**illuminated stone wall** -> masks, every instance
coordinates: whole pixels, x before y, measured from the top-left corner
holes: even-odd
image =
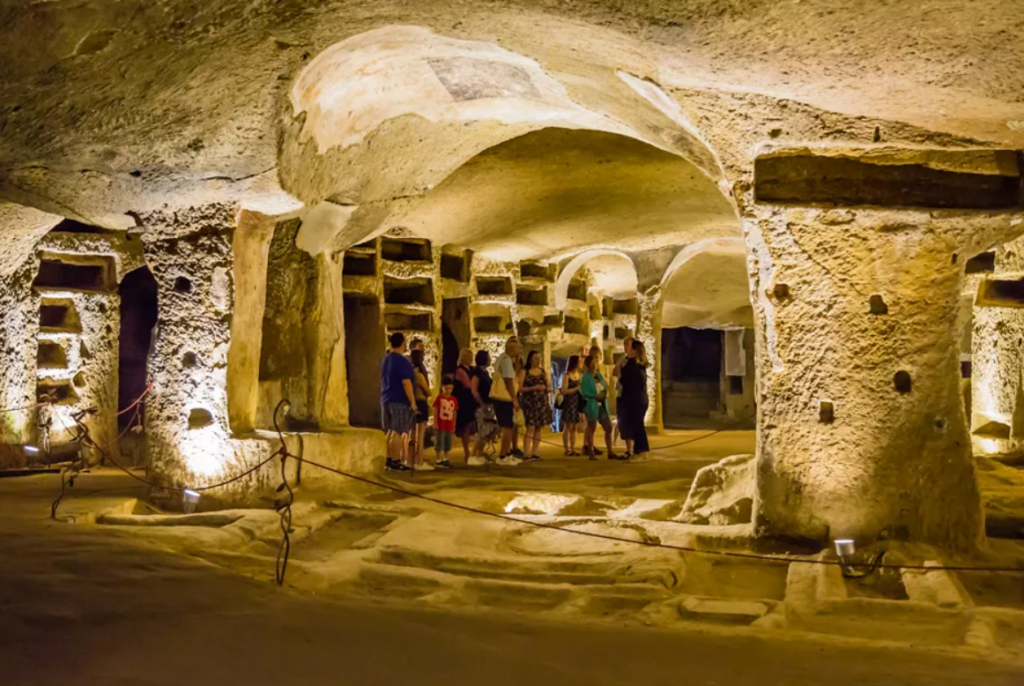
[[[155,213],[143,216],[145,256],[158,284],[159,315],[149,368],[153,390],[146,405],[147,442],[152,473],[163,482],[177,486],[202,486],[250,467],[271,452],[262,442],[233,439],[229,428],[227,402],[227,364],[233,296],[231,247],[235,223],[233,207],[225,205],[212,205],[170,213]],[[230,492],[255,494],[269,485],[267,470],[234,485]]]
[[[0,365],[0,387],[3,391],[0,401],[0,409],[29,407],[36,402],[36,336],[38,329],[38,300],[30,288],[36,269],[36,261],[33,257],[10,273],[0,277],[0,311],[4,312],[0,324],[0,350],[3,354],[3,361]],[[4,413],[0,418],[0,465],[19,465],[26,461],[20,444],[35,442],[36,438],[35,428],[38,412],[34,410],[18,410]]]
[[[988,455],[1017,455],[1024,452],[1024,304],[1008,300],[1000,301],[984,297],[985,283],[993,281],[1013,281],[1024,278],[1024,240],[1018,239],[996,248],[992,268],[975,274],[974,300],[971,342],[971,420],[972,442],[978,452]]]

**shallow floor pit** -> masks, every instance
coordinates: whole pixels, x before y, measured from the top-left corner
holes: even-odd
[[[680,585],[680,591],[687,594],[722,598],[752,600],[784,600],[788,565],[777,563],[737,560],[723,557],[715,558],[694,553],[687,553],[683,556],[686,561],[686,571]]]
[[[991,572],[956,572],[957,577],[976,605],[1009,608],[1017,610],[1024,610],[1024,582],[1019,574]]]
[[[848,597],[853,598],[868,598],[899,601],[908,600],[909,596],[906,589],[899,569],[893,568],[881,568],[863,577],[844,579]]]
[[[399,516],[396,514],[346,511],[330,523],[318,529],[293,547],[292,555],[296,560],[311,561],[325,560],[340,552],[351,548],[360,541],[376,533],[393,522]]]

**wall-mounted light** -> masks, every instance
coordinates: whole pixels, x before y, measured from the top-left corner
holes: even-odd
[[[25,445],[23,448],[24,452],[28,454],[36,454],[40,452],[36,446],[29,445]]]
[[[199,492],[188,489],[183,490],[183,510],[185,514],[190,514],[194,513],[201,496]]]

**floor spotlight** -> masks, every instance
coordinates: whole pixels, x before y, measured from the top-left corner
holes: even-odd
[[[836,539],[834,542],[836,552],[839,557],[844,563],[849,561],[849,558],[852,558],[856,551],[854,539]]]
[[[868,563],[856,563],[856,547],[853,539],[835,539],[834,544],[836,553],[839,558],[843,576],[850,578],[859,578],[867,576],[874,572],[884,556],[884,551],[877,552]]]
[[[200,499],[200,493],[186,488],[183,492],[183,510],[185,514],[193,514]]]

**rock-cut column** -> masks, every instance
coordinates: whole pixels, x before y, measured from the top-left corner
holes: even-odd
[[[744,222],[758,328],[759,434],[755,525],[760,535],[819,540],[851,536],[865,543],[886,537],[924,541],[955,550],[969,550],[983,541],[983,517],[959,386],[957,312],[965,258],[983,241],[996,238],[990,226],[961,219],[934,220],[927,212],[902,212],[757,208]],[[1007,220],[993,221],[992,226],[1010,228]]]
[[[660,363],[662,326],[661,325],[661,290],[657,287],[653,287],[645,292],[637,292],[637,322],[636,335],[644,344],[648,358],[647,379],[649,404],[645,422],[649,429],[657,434],[663,431],[661,400],[661,374]]]

